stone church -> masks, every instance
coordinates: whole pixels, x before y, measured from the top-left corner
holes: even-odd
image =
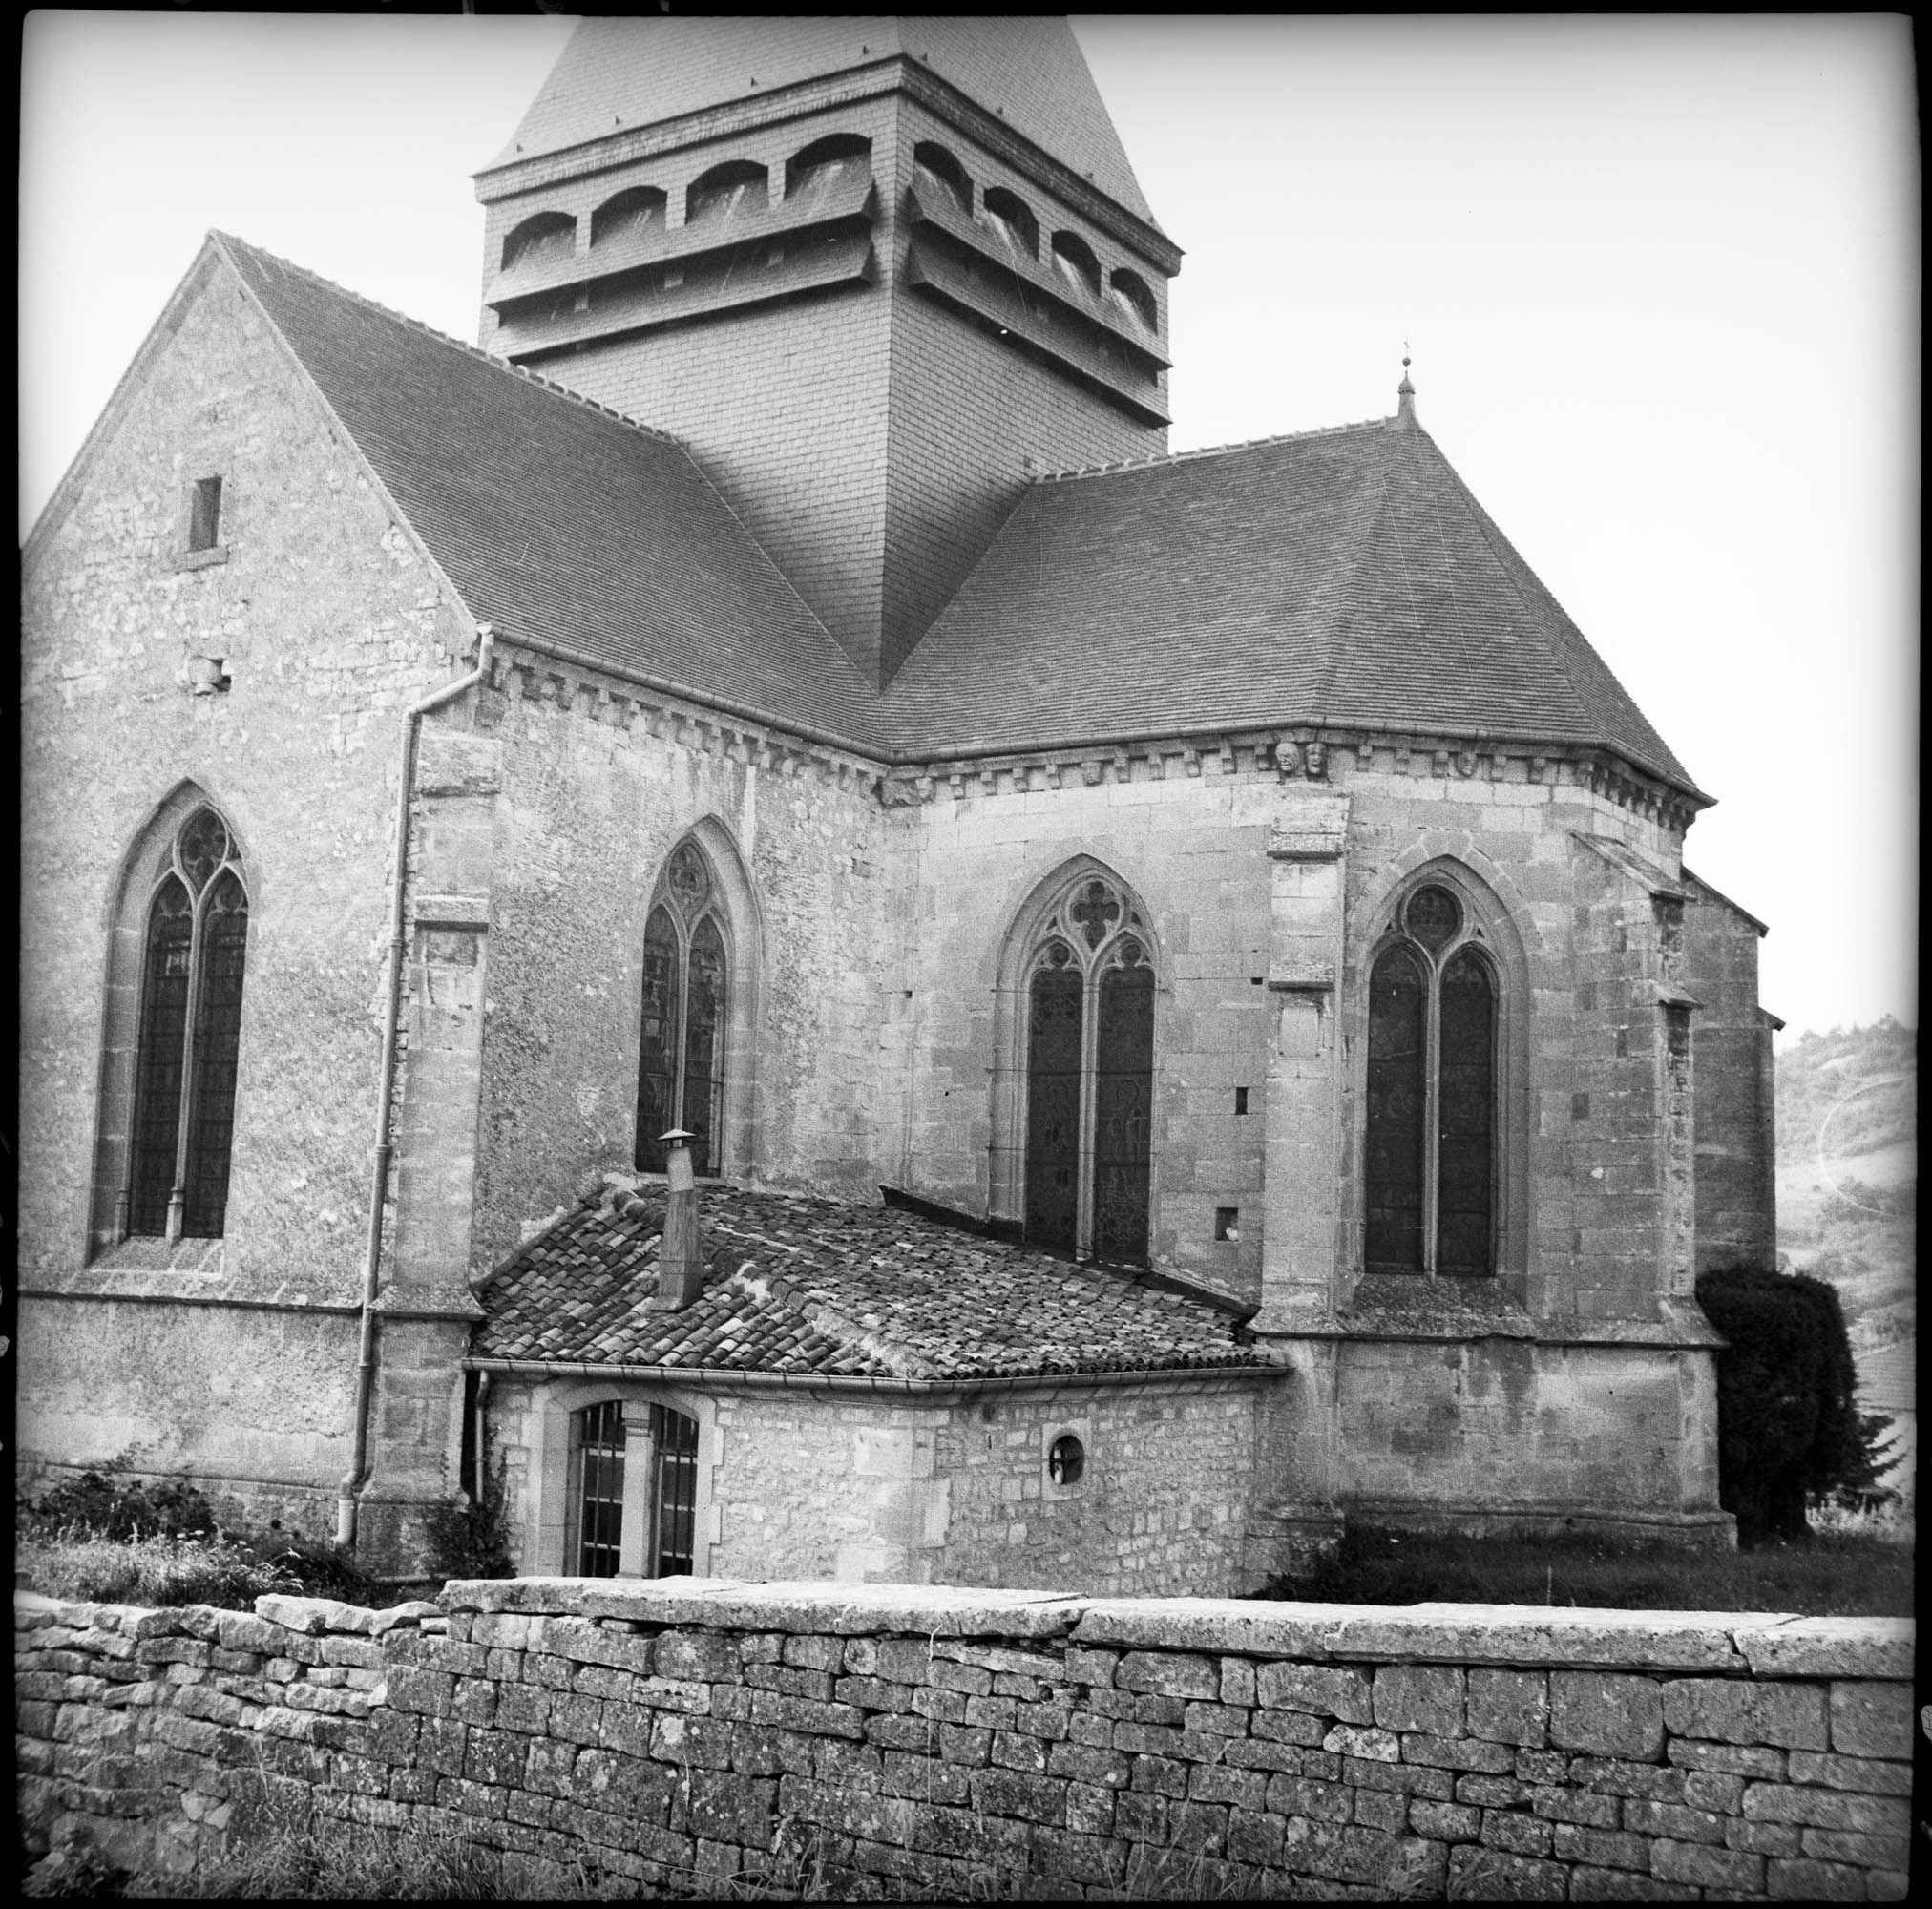
[[[420,1558],[428,1507],[486,1497],[523,1572],[911,1580],[1149,1593],[1252,1590],[1341,1528],[1594,1529],[1718,1542],[1713,1333],[1692,1296],[1700,1269],[1767,1261],[1772,1247],[1771,1027],[1755,997],[1758,922],[1685,868],[1684,834],[1709,799],[1446,462],[1403,375],[1393,416],[1201,451],[1167,451],[1168,294],[1182,252],[1153,217],[1066,23],[1055,19],[587,19],[477,189],[485,212],[480,346],[453,341],[232,237],[210,234],[25,549],[20,1458],[31,1479],[92,1464],[193,1479],[246,1518],[336,1536],[397,1574]]]

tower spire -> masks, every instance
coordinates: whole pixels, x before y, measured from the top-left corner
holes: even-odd
[[[1415,388],[1409,376],[1409,368],[1411,362],[1409,343],[1405,340],[1402,360],[1402,376],[1397,388],[1398,407],[1396,422],[1400,426],[1414,429],[1418,424],[1415,406]]]

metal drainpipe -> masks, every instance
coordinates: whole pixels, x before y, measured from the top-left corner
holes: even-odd
[[[402,1002],[407,914],[407,860],[414,766],[422,718],[486,679],[495,632],[489,623],[478,623],[477,665],[466,676],[435,691],[407,709],[401,745],[385,1017],[378,1093],[375,1146],[363,1274],[350,1466],[339,1488],[335,1540],[338,1550],[354,1547],[360,1494],[369,1470],[368,1431],[376,1368],[376,1316],[384,1214],[392,1151],[392,1113]]]
[[[472,1497],[478,1509],[484,1505],[487,1476],[485,1444],[488,1403],[492,1388],[492,1373],[478,1373],[473,1404],[472,1461]]]

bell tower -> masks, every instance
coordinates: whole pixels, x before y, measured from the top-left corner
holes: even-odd
[[[1060,18],[585,18],[504,152],[476,178],[486,215],[481,345],[689,444],[732,507],[870,680],[883,688],[962,582],[1034,472],[1155,455],[1166,449],[1166,290],[1181,255],[1153,220],[1068,25]]]

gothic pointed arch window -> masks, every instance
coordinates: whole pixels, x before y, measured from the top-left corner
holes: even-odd
[[[1370,969],[1365,1166],[1365,1268],[1370,1273],[1485,1274],[1496,1271],[1499,1204],[1499,970],[1477,919],[1447,884],[1425,880],[1402,898]]]
[[[1023,963],[1024,1072],[1023,1236],[1028,1243],[1109,1264],[1144,1266],[1148,1257],[1155,975],[1149,934],[1137,904],[1120,884],[1087,870],[1072,882],[1033,926]]]
[[[236,844],[226,824],[212,807],[196,807],[174,835],[146,897],[140,967],[138,1031],[119,1232],[124,1236],[217,1238],[222,1235],[226,1210],[247,934],[248,900]]]
[[[727,1038],[731,1005],[732,967],[728,920],[718,877],[707,855],[688,838],[672,850],[654,892],[644,934],[635,1163],[640,1171],[664,1172],[667,1153],[659,1137],[674,1127],[690,1131],[694,1171],[704,1177],[721,1172]]]

